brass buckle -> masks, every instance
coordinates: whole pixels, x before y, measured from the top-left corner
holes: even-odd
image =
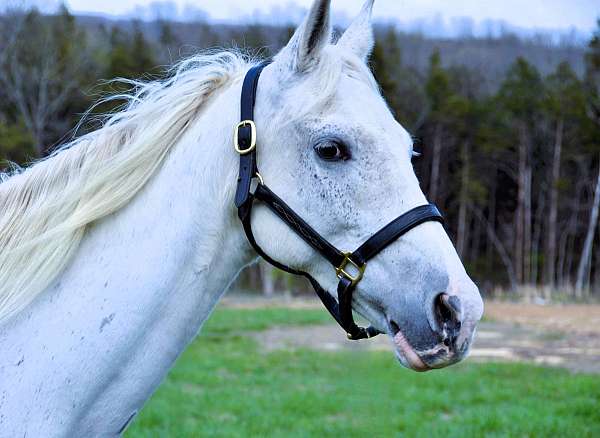
[[[336,274],[338,278],[345,278],[352,282],[353,286],[357,284],[362,278],[366,267],[366,263],[361,266],[354,262],[351,258],[352,252],[343,252],[344,258],[342,262],[339,267],[335,268]],[[350,264],[357,269],[357,273],[354,277],[344,269]]]
[[[254,150],[256,146],[256,127],[255,123],[251,120],[244,120],[238,124],[235,128],[234,133],[234,145],[236,152],[242,155],[248,154]],[[240,148],[239,143],[239,129],[246,126],[250,126],[251,132],[250,146],[245,149]]]

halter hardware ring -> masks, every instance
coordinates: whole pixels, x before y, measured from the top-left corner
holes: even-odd
[[[255,123],[251,120],[244,120],[237,125],[234,130],[234,145],[235,149],[240,155],[244,155],[249,153],[253,151],[256,147],[256,137],[257,132]],[[250,146],[244,149],[239,146],[239,129],[250,125],[251,131]]]
[[[358,339],[354,337],[355,336],[349,333],[346,333],[347,339],[352,340],[358,340]],[[364,331],[366,339],[370,339],[372,337],[369,331],[367,330]]]
[[[258,180],[260,184],[264,185],[264,181],[260,173],[258,172],[256,172],[256,177]]]
[[[354,287],[362,278],[366,268],[366,264],[360,265],[351,259],[352,253],[350,252],[343,252],[344,259],[343,260],[339,267],[335,268],[335,271],[338,278],[345,278],[351,282]],[[346,268],[349,264],[355,268],[356,268],[357,274],[354,276],[346,271],[345,267]]]

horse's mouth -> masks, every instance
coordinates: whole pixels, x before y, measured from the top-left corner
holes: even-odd
[[[401,364],[407,368],[411,369],[418,372],[423,372],[431,369],[420,357],[403,334],[398,325],[393,321],[389,321],[389,325],[390,335],[394,344],[396,357]]]

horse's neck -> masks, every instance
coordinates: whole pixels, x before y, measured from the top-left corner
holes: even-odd
[[[236,179],[236,159],[228,138],[236,116],[236,103],[231,101],[238,92],[233,88],[220,93],[201,117],[201,121],[187,132],[153,180],[123,209],[91,227],[69,266],[35,302],[0,331],[0,393],[5,395],[0,403],[0,410],[19,427],[26,425],[35,436],[51,436],[55,432],[75,432],[88,436],[97,433],[115,433],[133,412],[139,408],[158,384],[181,351],[193,338],[220,296],[250,256],[242,232],[230,208]],[[72,419],[72,425],[60,425],[67,419]]]

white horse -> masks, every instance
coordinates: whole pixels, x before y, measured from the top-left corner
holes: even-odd
[[[105,436],[119,435],[163,379],[177,357],[193,339],[223,293],[243,267],[257,260],[237,219],[233,200],[237,177],[238,157],[232,146],[233,128],[238,123],[241,80],[253,63],[233,52],[197,56],[182,62],[169,80],[139,84],[126,109],[112,116],[102,128],[73,142],[46,160],[3,179],[0,196],[0,437]],[[329,0],[316,0],[303,24],[262,75],[257,95],[255,120],[258,128],[258,153],[262,176],[294,209],[338,248],[355,248],[380,227],[407,210],[426,202],[411,165],[412,138],[392,117],[365,62],[374,42],[370,21],[372,0],[335,45],[331,43]],[[390,334],[399,361],[415,371],[443,367],[465,357],[484,307],[477,288],[468,277],[442,225],[430,221],[415,228],[369,262],[368,272],[354,294],[353,307],[378,329]],[[252,224],[258,243],[274,258],[310,273],[326,289],[334,292],[337,279],[332,267],[263,206],[255,207]],[[455,345],[444,345],[440,331],[449,317],[461,325]],[[331,160],[323,160],[315,150],[326,150]]]

